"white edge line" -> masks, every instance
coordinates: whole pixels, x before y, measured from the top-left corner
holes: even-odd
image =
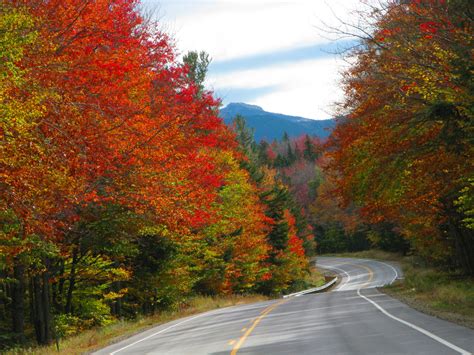
[[[136,341],[121,348],[110,353],[110,355],[113,355],[119,352],[137,344],[143,341],[153,337],[166,331],[173,328],[185,323],[186,323],[197,318],[209,315],[218,312],[214,312],[210,312],[202,313],[202,314],[189,318],[180,322],[174,324],[168,327],[143,338]]]
[[[397,270],[396,269],[396,268],[389,264],[385,262],[381,261],[375,260],[376,261],[390,267],[394,272],[395,274],[395,276],[390,283],[390,284],[394,282],[397,278],[398,280],[399,275]]]
[[[406,321],[399,318],[389,313],[383,308],[375,302],[360,293],[360,289],[358,289],[357,294],[364,299],[372,304],[384,314],[389,317],[411,328],[416,330],[421,333],[454,350],[464,355],[472,355],[471,353],[445,340],[426,330]]]
[[[391,280],[390,284],[392,284],[395,280],[399,278],[400,274],[399,276],[397,269],[396,271],[396,268],[389,264],[385,262],[379,260],[373,259],[358,259],[360,260],[372,262],[375,262],[383,264],[389,267],[394,271],[395,275],[395,277]]]
[[[195,316],[174,324],[166,328],[160,330],[152,334],[138,340],[121,348],[109,353],[109,355],[113,355],[119,352],[135,345],[143,341],[151,338],[157,335],[165,332],[170,329],[171,329],[180,325],[201,317],[220,313],[227,310],[227,309],[235,307],[240,307],[237,305],[235,306],[225,307],[224,309],[220,309],[212,311],[205,312]]]

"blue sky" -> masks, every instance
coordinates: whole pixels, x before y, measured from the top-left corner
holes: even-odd
[[[341,99],[342,95],[338,82],[345,63],[334,53],[339,48],[351,45],[348,41],[332,41],[316,27],[321,27],[323,22],[336,26],[338,20],[334,15],[345,20],[351,20],[351,11],[359,4],[357,0],[162,0],[143,0],[144,9],[154,11],[154,15],[159,18],[164,30],[170,33],[175,39],[177,50],[184,54],[189,50],[203,50],[209,53],[213,60],[209,70],[206,86],[222,99],[224,104],[231,102],[244,102],[261,106],[268,111],[319,119],[323,119],[333,116],[333,103]]]

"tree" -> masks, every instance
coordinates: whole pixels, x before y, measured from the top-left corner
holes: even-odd
[[[111,243],[107,256],[101,255],[100,242],[86,225],[105,223],[103,210],[118,210],[139,216],[149,224],[155,224],[184,235],[209,223],[213,216],[208,212],[215,199],[222,181],[209,150],[234,147],[233,139],[216,115],[218,104],[209,93],[199,93],[196,84],[186,77],[184,67],[176,62],[168,38],[140,16],[135,1],[121,1],[111,5],[110,1],[53,1],[9,2],[1,5],[2,62],[0,66],[2,126],[1,164],[2,220],[2,253],[8,256],[2,274],[4,281],[15,277],[14,294],[13,330],[22,339],[24,298],[29,296],[38,343],[49,343],[52,339],[52,311],[72,313],[92,298],[84,297],[78,306],[75,298],[85,270],[97,268],[118,271],[116,249],[121,242]],[[80,262],[90,257],[97,263],[85,266]],[[101,212],[92,217],[89,212],[93,210]],[[32,288],[24,293],[28,282]],[[52,298],[56,303],[53,308],[50,302]],[[135,231],[127,236],[132,240]]]
[[[418,251],[428,259],[463,268],[468,273],[474,273],[473,232],[460,222],[466,217],[455,203],[472,175],[472,96],[471,73],[466,69],[472,66],[470,51],[472,44],[472,21],[468,18],[473,6],[469,1],[417,2],[407,4],[389,3],[382,9],[375,8],[364,16],[373,24],[372,31],[353,52],[355,64],[346,72],[343,83],[346,95],[341,114],[348,114],[346,120],[341,121],[332,136],[333,171],[337,172],[337,189],[347,201],[356,204],[368,222],[375,223],[386,221],[396,225]]]
[[[202,93],[204,89],[204,83],[208,69],[208,67],[211,62],[211,60],[208,53],[202,51],[198,53],[197,51],[189,51],[183,58],[183,62],[187,67],[187,75],[188,79],[196,85],[198,89],[198,93]]]
[[[254,140],[252,130],[246,126],[244,118],[236,117],[234,124],[234,129],[240,149],[245,157],[241,165],[249,172],[251,178],[259,190],[261,203],[265,206],[265,214],[271,222],[271,227],[267,235],[267,241],[270,246],[269,257],[267,262],[269,271],[264,280],[259,283],[259,290],[265,293],[278,293],[290,289],[292,285],[302,280],[303,275],[308,266],[305,257],[297,254],[297,250],[304,245],[308,247],[306,251],[309,256],[314,248],[311,231],[302,218],[296,220],[295,216],[302,217],[298,213],[287,186],[277,177],[276,171],[265,165],[265,159],[262,159],[263,154],[259,152],[260,148],[267,148],[265,144],[257,145]],[[285,147],[289,146],[290,142],[285,142]]]

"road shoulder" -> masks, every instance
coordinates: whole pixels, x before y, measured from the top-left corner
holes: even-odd
[[[378,289],[381,292],[391,297],[396,299],[405,304],[418,311],[443,320],[449,321],[456,324],[473,329],[474,329],[474,319],[472,316],[456,312],[445,311],[433,308],[430,304],[416,296],[416,294],[412,294],[403,287],[403,280],[399,280],[396,284]]]

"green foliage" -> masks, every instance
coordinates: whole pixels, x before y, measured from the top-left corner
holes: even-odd
[[[253,138],[253,131],[246,126],[244,118],[237,115],[234,121],[234,128],[241,151],[249,158],[242,165],[249,173],[251,178],[260,190],[260,199],[265,206],[265,215],[272,221],[270,230],[267,235],[267,240],[271,248],[268,261],[268,277],[258,283],[257,289],[266,294],[278,294],[290,289],[304,278],[308,266],[304,256],[297,253],[304,254],[306,249],[306,255],[311,255],[314,251],[312,236],[306,221],[300,212],[301,208],[294,200],[288,188],[285,184],[282,176],[277,176],[277,172],[273,169],[275,162],[268,154],[270,146],[263,142],[257,145]],[[298,157],[286,134],[285,146],[286,150],[285,154],[290,156],[291,161],[296,161]],[[292,242],[302,243],[301,252]]]
[[[127,292],[123,300],[123,313],[130,316],[140,313],[147,314],[174,307],[188,296],[191,290],[192,282],[188,268],[177,244],[171,239],[166,229],[162,227],[153,227],[143,229],[136,241],[137,253],[126,262],[134,272],[133,278],[123,285],[127,287]]]
[[[22,58],[26,46],[32,44],[36,39],[38,34],[34,29],[34,20],[25,9],[8,7],[4,2],[0,6],[0,54],[0,82],[8,79],[14,82],[20,82],[22,77],[26,71],[15,64]]]
[[[197,51],[190,51],[184,55],[183,60],[184,64],[188,67],[188,76],[190,80],[196,84],[200,93],[204,90],[204,83],[208,69],[211,60],[207,52],[202,51],[198,53]]]
[[[54,331],[55,335],[58,339],[62,339],[68,337],[78,334],[85,329],[88,329],[84,325],[82,320],[79,317],[68,314],[59,314],[54,317]]]
[[[317,159],[319,155],[314,145],[311,141],[308,135],[306,135],[305,138],[304,144],[304,148],[303,155],[305,159],[309,161],[313,161]]]
[[[464,214],[463,222],[469,229],[474,229],[474,178],[469,178],[465,187],[461,189],[459,198],[455,202],[455,204],[458,208],[460,212]]]
[[[389,224],[372,225],[366,233],[367,238],[370,242],[370,246],[373,248],[389,252],[396,252],[400,253],[405,254],[410,250],[410,243],[402,236],[400,234],[393,231],[394,226]]]

